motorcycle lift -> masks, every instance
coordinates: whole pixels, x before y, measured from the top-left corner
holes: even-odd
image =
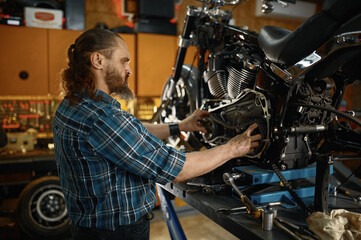
[[[262,219],[255,219],[251,216],[240,202],[239,197],[234,194],[232,196],[208,191],[193,191],[194,183],[192,188],[186,183],[169,183],[165,185],[157,185],[162,211],[167,224],[171,239],[187,239],[170,199],[175,196],[182,200],[212,220],[237,237],[248,239],[289,239],[290,235],[286,231],[279,227],[274,227],[272,231],[266,231],[261,228]],[[280,181],[276,174],[271,170],[262,169],[256,166],[243,166],[234,168],[235,172],[245,174],[245,178],[248,185],[240,187],[241,189],[251,200],[259,208],[271,207],[277,209],[277,216],[284,222],[299,226],[303,229],[308,228],[305,220],[307,216],[295,203],[287,191],[281,190]],[[315,196],[315,186],[312,186],[316,178],[317,167],[312,165],[306,168],[281,171],[285,178],[289,181],[295,181],[301,186],[294,189],[299,196],[306,204],[313,203]],[[361,201],[356,201],[350,198],[338,197],[333,193],[332,180],[329,186],[329,209],[340,208],[348,209],[355,212],[361,212]],[[334,173],[334,169],[333,165],[328,164],[330,173]],[[340,171],[339,163],[335,164],[337,171]],[[312,184],[304,184],[305,179]],[[210,186],[202,186],[209,190]],[[222,189],[218,186],[213,189]]]
[[[247,166],[235,167],[233,171],[243,173],[246,180],[245,186],[239,187],[242,192],[249,197],[252,202],[257,205],[275,202],[283,202],[285,207],[296,206],[296,204],[293,200],[292,197],[288,191],[282,188],[282,184],[274,171],[250,165],[252,166]],[[287,181],[298,180],[294,190],[298,196],[302,199],[314,197],[315,187],[313,183],[316,176],[316,166],[299,169],[293,169],[282,171],[281,172]],[[330,169],[330,175],[334,172],[331,164]],[[238,199],[238,195],[233,192],[233,196]]]

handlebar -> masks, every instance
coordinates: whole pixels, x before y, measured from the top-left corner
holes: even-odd
[[[349,114],[350,115],[354,117],[359,118],[361,117],[361,110],[353,110],[351,111],[344,111],[344,112]]]
[[[265,1],[272,2],[287,3],[295,4],[296,2],[296,0],[262,0]]]
[[[219,6],[228,5],[235,5],[239,3],[241,1],[245,1],[243,0],[234,0],[230,1],[226,0],[197,0],[197,1],[205,3],[219,5]]]
[[[205,3],[219,5],[219,6],[228,5],[235,5],[246,0],[197,0],[197,1]],[[296,2],[296,0],[268,0],[271,1],[287,3],[290,3],[295,4]]]
[[[225,0],[225,5],[234,5],[238,4],[240,0],[235,0],[233,1],[228,1],[230,2],[226,1]]]
[[[236,5],[240,3],[249,0],[195,0],[203,3],[203,10],[207,11],[211,9],[215,10],[216,14],[214,15],[218,15],[219,11],[222,6],[225,6]],[[270,13],[272,12],[274,8],[272,3],[270,2],[277,2],[281,4],[285,7],[288,6],[288,3],[296,4],[296,0],[262,0],[262,12],[265,13]]]
[[[282,0],[280,1],[294,4],[296,3],[296,0]]]

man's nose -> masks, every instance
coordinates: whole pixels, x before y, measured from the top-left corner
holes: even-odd
[[[126,69],[126,73],[129,77],[132,73],[132,71],[129,65],[128,66]]]

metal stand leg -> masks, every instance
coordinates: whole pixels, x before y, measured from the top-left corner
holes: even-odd
[[[330,180],[330,166],[333,162],[333,160],[332,156],[321,156],[317,159],[316,172],[315,192],[314,207],[314,211],[318,211],[326,213],[328,213],[328,191]]]
[[[164,217],[166,220],[169,232],[172,240],[186,240],[186,237],[179,221],[170,199],[168,198],[169,194],[169,193],[165,191],[157,184],[157,189],[161,204],[161,207]]]

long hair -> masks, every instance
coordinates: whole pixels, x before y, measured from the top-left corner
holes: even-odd
[[[90,69],[91,64],[90,57],[93,52],[98,52],[104,55],[107,59],[111,59],[113,52],[111,48],[117,47],[117,37],[123,39],[118,35],[108,30],[97,28],[93,28],[82,33],[68,49],[68,67],[62,71],[62,95],[72,104],[77,104],[83,94],[87,93],[88,97],[97,101],[100,99],[95,96],[95,88],[94,77]]]

